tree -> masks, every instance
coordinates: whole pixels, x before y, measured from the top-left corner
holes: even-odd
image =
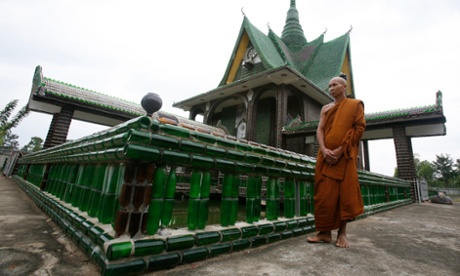
[[[13,135],[10,130],[15,127],[20,123],[22,119],[28,115],[29,111],[26,105],[19,110],[17,114],[10,120],[9,119],[12,113],[16,107],[19,99],[14,99],[6,105],[4,109],[0,111],[0,146],[4,146],[5,138],[9,135]]]
[[[5,134],[2,147],[4,148],[11,149],[18,149],[19,147],[19,142],[16,140],[20,137],[18,135],[14,134],[9,130]]]
[[[456,162],[454,166],[455,168],[455,184],[457,188],[460,188],[460,159],[456,159]]]
[[[42,149],[43,147],[43,139],[39,137],[35,137],[35,136],[31,138],[30,142],[21,149],[22,151],[31,152],[35,152]]]
[[[420,162],[419,167],[417,172],[417,176],[421,178],[423,177],[428,183],[434,182],[433,181],[434,169],[432,165],[429,161],[425,160],[424,160]]]
[[[434,174],[435,178],[443,183],[445,187],[449,187],[451,183],[453,183],[455,179],[456,175],[456,173],[454,169],[454,164],[453,160],[450,156],[449,154],[442,154],[440,155],[436,155],[436,160],[432,162],[432,165],[434,170]]]

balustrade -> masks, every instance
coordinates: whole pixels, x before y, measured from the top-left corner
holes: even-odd
[[[58,224],[62,226],[107,274],[128,267],[138,273],[176,265],[181,262],[192,261],[260,245],[314,231],[313,206],[313,181],[315,160],[308,156],[242,140],[187,125],[176,125],[143,116],[102,132],[28,155],[20,159],[16,179]],[[366,215],[411,203],[409,184],[405,181],[368,172],[358,172],[361,186]],[[171,222],[176,188],[179,183],[189,185],[189,197],[186,233],[168,236],[161,235],[161,230],[167,229]],[[221,187],[220,225],[208,229],[209,200],[211,187]],[[237,221],[238,200],[243,197],[246,203],[246,220],[242,222]],[[127,258],[125,264],[111,261]],[[266,215],[262,216],[263,201]]]

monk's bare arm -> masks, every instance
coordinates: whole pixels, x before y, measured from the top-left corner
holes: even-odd
[[[320,119],[317,130],[317,140],[319,145],[319,149],[321,152],[327,164],[333,164],[337,163],[338,160],[333,151],[325,147],[324,139],[325,135],[325,127],[326,123],[325,121],[326,113],[332,106],[333,105],[329,104],[322,107],[320,115]]]

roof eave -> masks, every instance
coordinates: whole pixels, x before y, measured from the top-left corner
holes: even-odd
[[[292,85],[317,102],[324,105],[332,101],[332,97],[328,94],[317,87],[317,86],[307,79],[299,72],[289,66],[284,66],[268,70],[252,76],[246,79],[242,79],[226,85],[217,88],[182,101],[174,103],[173,107],[181,108],[186,111],[190,111],[192,107],[201,104],[215,100],[235,93],[247,91],[267,84],[274,84],[279,85],[283,84],[288,85]]]

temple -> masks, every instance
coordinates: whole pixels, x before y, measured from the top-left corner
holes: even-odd
[[[332,101],[327,84],[332,77],[342,75],[347,79],[347,97],[355,98],[350,50],[350,31],[337,38],[325,42],[325,33],[311,41],[307,40],[302,29],[295,0],[291,0],[282,35],[278,36],[270,28],[266,36],[244,16],[236,42],[221,81],[215,89],[178,102],[173,105],[189,112],[189,119],[161,111],[162,101],[159,95],[149,93],[137,104],[44,76],[41,65],[35,68],[28,106],[30,110],[49,114],[53,116],[43,150],[14,158],[15,164],[7,166],[14,180],[56,224],[60,226],[101,269],[101,275],[136,275],[252,248],[316,231],[313,210],[315,156],[317,152],[316,131],[321,107]],[[442,104],[442,93],[438,90],[434,105],[366,114],[367,127],[362,140],[358,172],[365,212],[359,218],[414,203],[418,197],[411,139],[424,136],[446,135],[446,130]],[[368,140],[394,139],[399,178],[370,172]],[[66,140],[70,124],[73,119],[109,126],[105,130],[71,141]],[[172,228],[171,221],[176,208],[175,197],[182,184],[187,190],[186,227]],[[220,220],[216,223],[209,223],[211,192],[218,190]],[[243,219],[237,219],[239,202],[244,204]],[[196,121],[197,115],[202,115],[203,122]]]
[[[247,140],[316,157],[317,147],[315,133],[321,107],[333,100],[328,92],[328,80],[343,73],[347,79],[347,97],[355,98],[356,93],[354,87],[351,55],[350,50],[350,31],[329,41],[325,41],[325,33],[308,42],[301,27],[296,1],[291,1],[284,28],[280,37],[269,28],[267,35],[255,27],[245,15],[225,72],[218,86],[212,90],[175,103],[173,106],[190,112],[188,119],[159,111],[160,116],[171,116],[182,122],[224,132],[239,139]],[[75,119],[109,126],[113,126],[145,113],[139,104],[119,99],[66,83],[43,77],[42,68],[37,66],[34,77],[29,103],[29,108],[34,111],[52,114],[53,118],[44,147],[48,148],[65,142],[71,120]],[[438,90],[434,104],[421,107],[414,107],[401,110],[392,110],[366,115],[367,127],[363,137],[358,167],[370,171],[368,140],[394,139],[399,177],[412,182],[416,179],[411,138],[446,135],[445,118],[442,107],[442,93]],[[198,114],[203,115],[203,124],[194,121]]]

